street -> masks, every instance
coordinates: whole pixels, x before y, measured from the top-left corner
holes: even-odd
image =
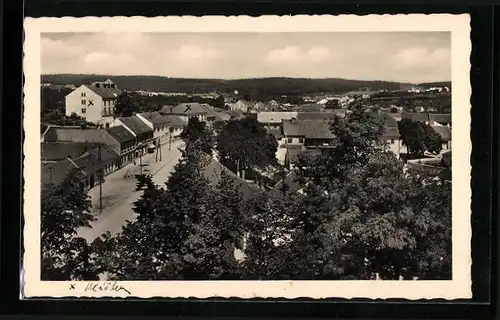
[[[139,159],[136,159],[136,166],[132,163],[116,171],[105,177],[105,181],[102,185],[102,213],[100,212],[99,195],[99,184],[88,192],[92,202],[92,212],[97,220],[91,223],[92,228],[82,228],[78,230],[78,236],[85,238],[90,243],[108,230],[112,234],[119,233],[128,220],[132,220],[136,217],[132,209],[134,203],[140,196],[140,192],[135,191],[136,183],[135,174],[140,174]],[[161,161],[156,161],[156,153],[143,155],[142,160],[143,174],[149,174],[153,175],[153,181],[159,185],[163,185],[167,180],[181,156],[180,148],[182,147],[182,141],[176,141],[172,143],[170,151],[167,143],[161,147]],[[129,174],[131,177],[124,177]]]

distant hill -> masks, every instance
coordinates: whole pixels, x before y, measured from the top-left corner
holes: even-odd
[[[436,82],[422,83],[417,86],[419,86],[423,87],[427,89],[433,87],[442,87],[447,86],[445,87],[451,88],[451,81],[444,81],[442,82]]]
[[[292,78],[266,78],[233,80],[173,78],[157,76],[117,76],[103,75],[58,74],[54,75],[42,75],[41,82],[49,82],[53,84],[72,84],[79,85],[90,82],[110,78],[121,88],[128,90],[139,90],[173,92],[196,93],[215,91],[221,93],[230,93],[237,89],[241,94],[276,96],[277,95],[310,94],[323,92],[342,93],[357,90],[364,87],[374,90],[395,90],[400,88],[402,84],[397,82],[373,81],[351,80],[334,78],[324,79]]]

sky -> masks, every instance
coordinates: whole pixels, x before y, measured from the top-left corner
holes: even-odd
[[[157,75],[170,77],[191,78],[234,79],[272,77],[339,78],[359,80],[377,80],[415,83],[451,80],[451,34],[447,32],[356,32],[247,33],[227,32],[223,33],[43,33],[41,40],[41,67],[44,74],[66,73],[120,75]]]

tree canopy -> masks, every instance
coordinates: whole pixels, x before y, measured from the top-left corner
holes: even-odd
[[[253,118],[246,117],[241,119],[233,119],[229,121],[217,132],[216,142],[216,149],[221,160],[226,166],[235,172],[237,167],[241,170],[256,168],[264,168],[277,162],[275,156],[278,145],[275,138],[270,134],[266,130],[257,120]]]
[[[41,246],[42,268],[42,280],[91,280],[97,276],[89,264],[89,258],[90,250],[85,239],[76,237],[78,228],[91,226],[90,224],[94,219],[90,212],[91,203],[79,178],[79,171],[73,169],[62,183],[57,185],[51,184],[46,185],[42,188],[41,199]]]
[[[214,143],[214,139],[212,130],[207,127],[205,122],[200,121],[197,117],[193,117],[188,120],[188,124],[184,129],[180,136],[185,142],[187,144],[198,144],[202,151],[211,155]]]
[[[419,157],[423,156],[425,152],[437,154],[441,151],[443,142],[441,136],[429,125],[422,122],[414,121],[410,119],[403,119],[398,122],[398,126],[402,141],[407,148],[409,154]]]
[[[140,112],[139,104],[133,98],[131,94],[126,91],[123,91],[117,98],[116,102],[115,103],[115,108],[114,112],[116,116],[121,117],[127,117],[131,116],[135,113]]]

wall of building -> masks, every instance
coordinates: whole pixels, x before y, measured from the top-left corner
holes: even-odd
[[[104,105],[103,100],[101,97],[88,88],[83,85],[73,91],[65,97],[66,108],[66,115],[69,116],[73,113],[84,118],[89,122],[98,123],[103,119],[102,113]],[[91,105],[90,100],[92,103]]]
[[[302,137],[284,137],[282,139],[286,145],[304,145],[304,138]]]

